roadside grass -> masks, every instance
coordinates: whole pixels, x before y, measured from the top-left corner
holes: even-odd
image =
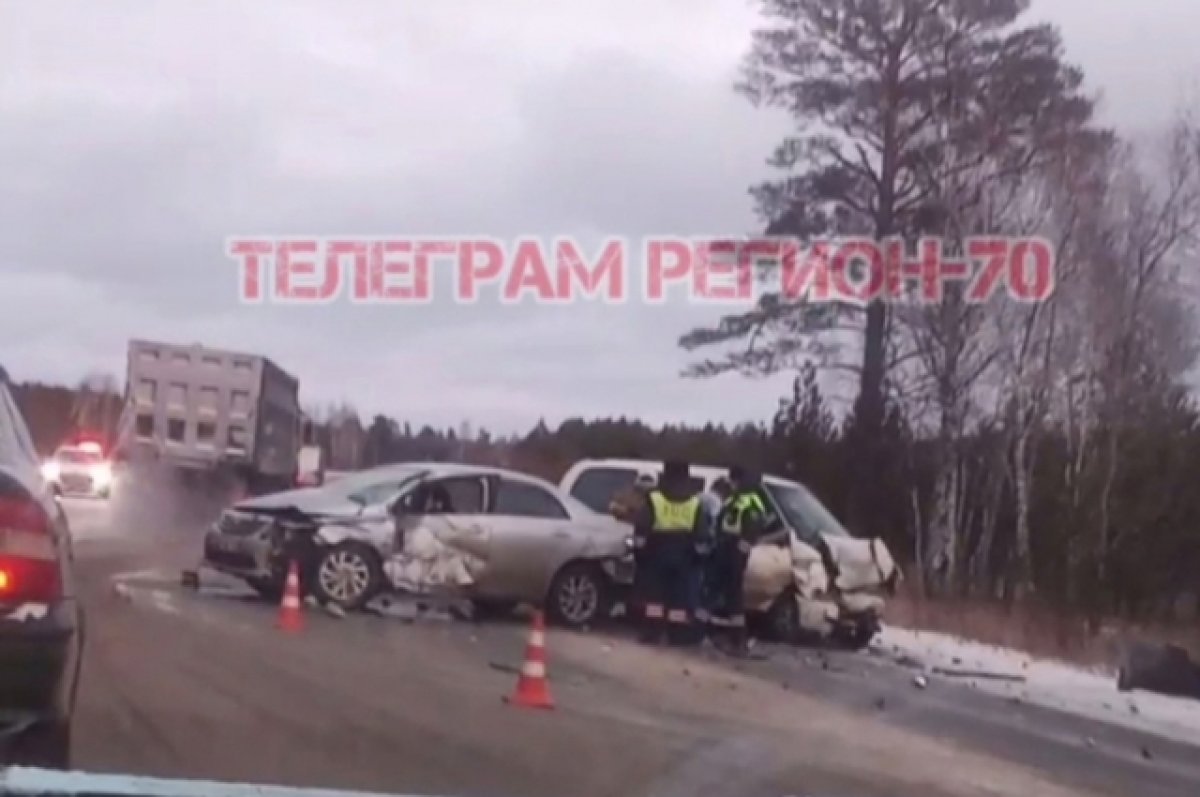
[[[1176,644],[1188,649],[1194,659],[1200,659],[1200,627],[1196,622],[1168,624],[1138,624],[1114,619],[1103,621],[1098,632],[1091,632],[1083,618],[1069,616],[1038,606],[1015,607],[975,600],[931,600],[903,590],[888,601],[886,623],[899,628],[939,632],[979,643],[1020,651],[1035,657],[1089,667],[1117,667],[1126,644],[1134,641]]]

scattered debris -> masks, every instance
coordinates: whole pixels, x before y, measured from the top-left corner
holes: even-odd
[[[198,571],[192,570],[183,570],[181,574],[181,586],[186,589],[198,590],[200,587],[200,580]]]
[[[315,596],[310,594],[304,598],[303,602],[306,607],[315,609],[320,607],[320,603]]]
[[[791,687],[791,686],[788,682],[785,682],[781,683],[781,688],[786,691],[790,691]]]
[[[882,697],[878,697],[874,703],[874,707],[878,710],[883,711],[886,707],[886,699]]]
[[[1141,749],[1141,755],[1143,759],[1148,760],[1153,760],[1153,755],[1148,747],[1143,746]]]
[[[962,664],[962,660],[961,658],[957,656],[952,658],[952,664],[956,666],[961,666]]]
[[[1095,740],[1090,737],[1085,739],[1086,745],[1090,748],[1095,748],[1096,744]]]
[[[1130,713],[1136,716],[1141,712],[1136,704],[1131,703],[1129,706]]]
[[[343,608],[334,602],[330,602],[325,605],[324,608],[327,614],[339,619],[344,618],[346,613]]]
[[[968,678],[994,680],[1016,683],[1023,683],[1027,680],[1025,676],[985,671],[952,669],[948,668],[934,667],[932,671],[936,674],[948,677]]]
[[[929,683],[927,677],[920,675],[914,677],[913,684],[919,689],[923,689],[927,688]]]
[[[682,670],[682,674],[686,677],[690,677],[691,676],[691,672],[689,668],[684,667]]]
[[[112,586],[113,588],[113,593],[115,596],[127,601],[132,601],[132,595],[129,589],[126,585],[119,582],[114,582]]]
[[[514,674],[520,674],[521,671],[519,667],[506,663],[494,661],[490,661],[488,666],[493,669],[502,672]]]
[[[611,644],[603,644],[601,647],[601,652],[608,653],[612,652],[613,648]]]

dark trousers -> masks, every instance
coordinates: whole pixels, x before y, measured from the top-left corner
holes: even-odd
[[[690,535],[670,532],[649,534],[639,568],[642,574],[637,577],[643,597],[644,615],[648,632],[655,633],[668,628],[683,642],[691,622],[691,611],[694,601],[696,588],[694,551]]]
[[[713,615],[719,617],[728,624],[744,626],[744,580],[748,553],[740,549],[737,538],[724,534],[714,550],[711,569],[712,611]]]

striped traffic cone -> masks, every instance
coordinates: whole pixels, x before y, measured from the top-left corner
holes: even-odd
[[[298,633],[302,631],[304,626],[301,602],[298,570],[297,563],[293,560],[290,565],[281,602],[277,626],[283,631],[289,633]]]
[[[553,709],[554,705],[548,687],[545,653],[545,629],[543,616],[541,610],[534,613],[531,630],[528,637],[525,658],[514,694],[505,700],[510,704],[528,708]]]

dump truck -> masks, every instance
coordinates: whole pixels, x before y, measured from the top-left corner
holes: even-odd
[[[212,348],[197,344],[183,345],[145,340],[131,340],[128,349],[125,401],[117,436],[117,455],[133,472],[168,471],[186,484],[203,484],[236,497],[262,494],[290,488],[296,484],[304,420],[298,401],[298,380],[264,356]]]

